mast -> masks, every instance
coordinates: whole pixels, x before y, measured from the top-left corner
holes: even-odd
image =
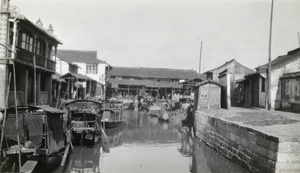
[[[201,43],[200,51],[199,64],[199,76],[201,72],[201,62],[202,48],[202,40]]]
[[[271,49],[272,33],[272,29],[273,13],[273,8],[274,0],[272,0],[271,4],[271,8],[270,23],[269,41],[269,49],[268,66],[267,74],[268,84],[267,98],[267,105],[266,105],[268,110],[271,110]]]

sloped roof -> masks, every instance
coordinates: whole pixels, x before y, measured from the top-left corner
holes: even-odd
[[[177,82],[159,82],[148,80],[132,80],[126,79],[120,80],[114,79],[110,79],[110,84],[111,82],[112,86],[122,85],[135,86],[145,86],[151,88],[182,88],[182,84],[180,84]]]
[[[242,72],[246,74],[253,72],[254,70],[251,69],[243,65],[234,59],[231,60],[224,63],[226,64],[224,64],[218,67],[205,72],[204,74],[213,72],[214,71],[218,70],[225,67],[226,66],[227,66],[232,63],[235,63],[235,73],[242,73]],[[246,69],[246,73],[245,71]]]
[[[300,78],[300,71],[296,72],[283,74],[283,77],[282,75],[281,79],[288,78]]]
[[[110,72],[110,76],[122,76],[131,77],[150,78],[156,78],[175,79],[191,79],[199,77],[198,73],[194,70],[173,69],[163,68],[156,68],[138,67],[113,67],[113,68]]]
[[[58,50],[57,51],[57,56],[61,59],[66,61],[67,62],[75,63],[76,62],[80,63],[95,64],[100,64],[98,63],[106,64],[106,62],[101,60],[97,59],[97,51],[81,50],[64,50],[60,49]]]
[[[10,18],[14,18],[19,20],[22,21],[23,21],[30,25],[37,30],[43,34],[47,36],[57,43],[59,44],[63,44],[62,43],[57,37],[52,34],[51,34],[48,32],[47,31],[45,28],[37,26],[37,25],[32,22],[23,15],[14,13],[15,12],[11,12],[10,14]]]
[[[220,84],[212,80],[207,80],[203,81],[195,85],[195,87],[199,87],[206,84],[211,83],[216,85],[220,87],[222,87]]]
[[[86,80],[97,81],[93,79],[88,76],[76,73],[68,72],[70,73],[67,73],[61,76],[61,78],[66,79],[71,79],[69,77],[71,76],[75,78],[75,79],[82,80]]]
[[[271,68],[272,70],[275,69],[279,68],[294,61],[298,59],[300,59],[300,48],[298,48],[288,52],[287,55],[278,56],[277,58],[271,61]],[[265,64],[261,66],[257,67],[258,71],[260,71],[260,69],[267,69],[268,67],[268,63]]]

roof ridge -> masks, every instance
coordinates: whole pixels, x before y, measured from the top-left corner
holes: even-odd
[[[81,52],[99,52],[96,50],[82,50],[68,49],[58,49],[58,51],[68,51]]]

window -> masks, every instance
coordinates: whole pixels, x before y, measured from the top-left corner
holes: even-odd
[[[19,46],[23,49],[27,50],[31,52],[33,51],[33,38],[29,33],[23,32],[23,34],[22,32],[20,36],[19,40],[20,38]]]
[[[261,92],[265,92],[265,78],[262,78],[261,82],[262,80],[261,85]]]
[[[45,50],[46,47],[45,42],[39,39],[37,39],[36,46],[36,54],[37,54],[41,56],[45,56],[45,52],[46,48]]]
[[[96,64],[87,64],[86,67],[86,73],[89,74],[98,74],[98,65]]]

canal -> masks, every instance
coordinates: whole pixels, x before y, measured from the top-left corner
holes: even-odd
[[[246,172],[245,170],[230,161],[218,153],[213,149],[196,139],[194,139],[188,134],[175,128],[171,123],[167,122],[161,121],[156,117],[149,116],[146,112],[139,112],[127,110],[124,113],[127,119],[127,123],[120,127],[114,129],[106,130],[107,138],[104,143],[100,142],[92,146],[75,146],[71,154],[64,167],[59,167],[53,172],[80,172],[123,173],[203,173]],[[109,149],[109,153],[102,150],[102,145]]]

